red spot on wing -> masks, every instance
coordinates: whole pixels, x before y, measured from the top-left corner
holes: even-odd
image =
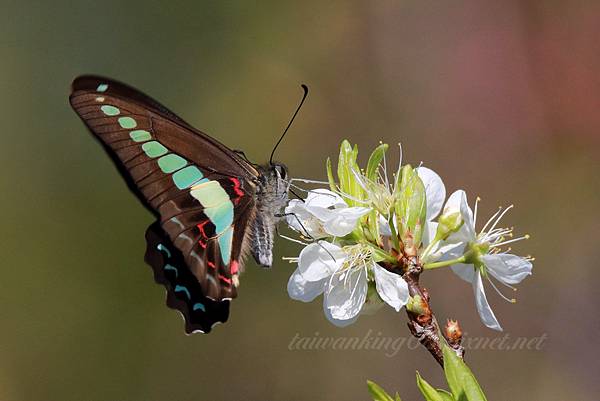
[[[236,194],[236,198],[232,199],[232,201],[236,206],[239,202],[239,201],[245,194],[241,188],[241,185],[240,180],[234,177],[229,177],[234,186],[233,185],[233,190]]]
[[[231,279],[219,274],[218,277],[221,280],[230,285],[231,285],[232,281]]]
[[[239,268],[239,264],[237,261],[233,260],[230,265],[230,273],[233,275],[238,274]]]
[[[214,263],[210,261],[207,261],[207,263],[209,267],[209,268],[214,269],[216,269],[216,267]]]
[[[201,236],[198,241],[198,244],[204,249],[208,248],[207,247],[207,241],[208,237],[204,229],[205,225],[209,223],[209,219],[207,219],[197,224],[197,228],[198,228],[201,235]]]
[[[204,230],[204,226],[209,223],[209,220],[207,219],[197,224],[197,226],[201,234],[204,238],[208,239],[208,237]]]

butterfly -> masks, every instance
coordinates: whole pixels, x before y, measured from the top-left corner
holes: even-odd
[[[271,161],[264,166],[249,162],[242,152],[232,150],[208,135],[196,129],[152,98],[125,84],[97,76],[80,76],[73,81],[70,104],[113,161],[130,189],[157,219],[146,231],[147,248],[144,260],[153,268],[155,281],[166,286],[168,306],[181,312],[184,318],[186,333],[208,333],[215,324],[227,322],[231,300],[236,297],[245,257],[250,252],[259,265],[270,267],[273,262],[273,246],[275,229],[288,198],[288,171],[285,165]]]

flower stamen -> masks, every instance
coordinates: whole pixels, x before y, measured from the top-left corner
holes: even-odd
[[[490,277],[486,275],[486,277],[488,281],[492,286],[497,293],[505,300],[510,303],[516,303],[516,299],[514,298],[509,298],[507,297],[501,292],[490,278]]]

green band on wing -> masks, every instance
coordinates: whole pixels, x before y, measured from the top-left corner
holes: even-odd
[[[187,165],[187,161],[183,158],[178,155],[172,153],[161,157],[158,161],[159,166],[164,173],[171,173],[184,167]]]
[[[103,83],[104,84],[99,84],[96,90],[98,91],[96,92],[104,92],[108,89],[108,85]]]
[[[228,265],[230,261],[231,250],[233,235],[233,227],[229,226],[220,236],[218,240],[220,249],[221,256],[224,264]]]
[[[202,205],[206,208],[210,208],[214,207],[219,206],[225,203],[231,203],[229,196],[221,186],[218,181],[211,181],[195,186],[191,189],[190,194],[195,198],[199,200]]]
[[[231,247],[233,232],[232,226],[234,213],[232,203],[227,192],[223,189],[218,181],[209,181],[195,186],[191,189],[190,194],[200,202],[204,208],[204,213],[215,226],[215,233],[219,238],[219,242],[222,260],[226,264],[230,262]]]
[[[137,123],[133,118],[129,117],[125,116],[127,117],[122,117],[118,118],[118,122],[121,127],[127,129],[135,128],[137,125]]]
[[[203,175],[201,171],[195,166],[188,166],[174,173],[172,176],[173,181],[179,189],[184,189],[188,188],[199,181],[203,179]]]
[[[147,141],[151,139],[151,135],[148,131],[144,130],[134,130],[129,133],[129,135],[133,141],[138,142],[143,142]]]
[[[120,114],[120,110],[117,107],[109,105],[105,105],[101,106],[101,109],[104,114],[110,116],[115,116]]]
[[[168,153],[168,149],[163,146],[163,145],[156,141],[150,141],[150,142],[143,143],[142,148],[148,157],[152,157],[153,158],[161,156],[167,153]]]

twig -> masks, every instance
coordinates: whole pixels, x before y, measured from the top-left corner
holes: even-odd
[[[408,326],[411,333],[430,353],[439,364],[443,367],[443,355],[442,348],[444,339],[459,357],[464,358],[464,347],[461,346],[462,334],[457,322],[448,321],[445,332],[441,330],[436,318],[432,311],[429,303],[430,299],[429,295],[426,289],[422,288],[419,283],[419,278],[422,271],[422,266],[416,256],[405,256],[400,259],[404,271],[403,278],[407,282],[410,296],[420,304],[406,311],[409,319]]]

